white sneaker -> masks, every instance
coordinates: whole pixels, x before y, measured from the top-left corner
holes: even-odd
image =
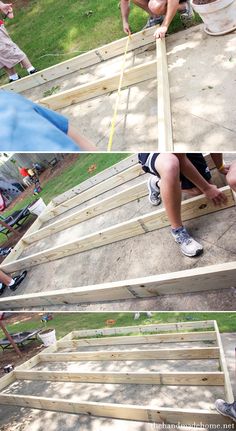
[[[215,403],[216,410],[221,414],[230,418],[235,422],[236,422],[236,402],[230,404],[221,399],[217,399]]]
[[[136,312],[134,316],[134,320],[138,320],[140,317],[140,312]]]
[[[148,181],[149,199],[150,203],[155,206],[161,205],[160,204],[161,202],[160,189],[158,185],[158,177],[152,175],[149,179]]]
[[[172,231],[171,232],[174,238],[176,243],[180,245],[181,252],[185,255],[189,257],[193,257],[198,256],[203,252],[203,248],[201,244],[196,241],[189,235],[187,231],[184,227],[181,227],[177,229],[172,229]]]

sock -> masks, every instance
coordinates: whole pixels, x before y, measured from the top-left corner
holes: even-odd
[[[31,65],[28,69],[27,67],[27,71],[30,75],[30,72],[34,71],[36,69],[32,66]]]
[[[13,278],[10,283],[9,282],[8,287],[10,287],[14,285],[15,284],[15,280]]]
[[[9,79],[12,79],[14,81],[19,79],[19,77],[17,73],[14,74],[9,76]]]

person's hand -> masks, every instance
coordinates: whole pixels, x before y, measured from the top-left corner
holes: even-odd
[[[166,32],[167,34],[168,27],[164,25],[163,25],[159,27],[158,27],[154,34],[154,36],[156,39],[161,38],[161,39],[165,38]]]
[[[124,32],[128,35],[131,35],[131,32],[130,27],[128,22],[124,22],[123,24],[123,28]]]
[[[221,174],[223,175],[227,175],[230,169],[230,164],[226,164],[224,165],[219,169],[218,169]]]
[[[13,12],[12,4],[5,4],[2,2],[0,2],[0,9],[2,13],[6,15],[10,19],[14,17]]]
[[[219,205],[219,206],[226,203],[227,202],[227,198],[215,185],[209,184],[207,188],[204,191],[206,198],[213,201],[214,205]]]

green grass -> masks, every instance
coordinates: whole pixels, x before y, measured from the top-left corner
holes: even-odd
[[[67,0],[66,3],[61,0],[30,0],[27,7],[21,5],[15,12],[15,19],[6,21],[6,26],[12,38],[28,56],[34,65],[41,70],[82,53],[120,38],[124,37],[118,4],[118,0]],[[130,23],[133,32],[140,31],[145,24],[148,16],[143,10],[132,5],[130,17]],[[169,29],[169,34],[184,29],[179,16],[177,13]],[[197,16],[194,23],[201,22]],[[21,71],[22,76],[26,73]],[[90,10],[93,14],[89,14]]]
[[[44,201],[47,204],[55,197],[99,173],[129,156],[129,154],[123,153],[92,153],[88,154],[80,154],[76,162],[64,170],[59,177],[57,176],[51,179],[46,183],[44,183],[42,191],[39,195]],[[26,206],[35,200],[36,196],[32,195],[25,198],[14,206],[14,212]],[[96,164],[97,168],[92,174],[88,173],[88,169],[92,164]],[[4,243],[6,240],[6,236],[0,233],[0,243]],[[12,209],[4,212],[4,218],[11,214],[13,210]]]
[[[180,312],[172,312],[154,313],[152,318],[147,318],[146,314],[142,312],[140,319],[136,321],[134,319],[134,313],[114,313],[111,312],[107,313],[53,313],[54,317],[52,321],[48,322],[46,326],[47,328],[52,327],[56,329],[57,337],[58,339],[64,336],[68,333],[74,330],[89,329],[102,328],[106,327],[106,320],[112,319],[116,320],[114,327],[123,326],[127,326],[146,325],[154,323],[169,323],[186,321],[209,320],[217,320],[220,332],[236,332],[236,313],[226,312],[211,313],[207,312],[192,313]],[[45,326],[35,314],[31,321],[25,321],[21,322],[21,318],[19,314],[19,319],[15,324],[10,325],[5,322],[9,332],[16,332],[25,331]],[[0,330],[0,336],[2,339],[3,335]]]

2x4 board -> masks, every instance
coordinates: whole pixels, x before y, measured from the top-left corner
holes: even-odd
[[[25,257],[21,257],[22,252],[32,243],[39,241],[65,229],[144,196],[148,194],[146,179],[131,187],[128,183],[131,179],[143,176],[143,172],[137,162],[135,157],[131,156],[109,169],[94,178],[54,199],[43,212],[4,261],[1,269],[9,273],[33,267],[43,263],[59,259],[126,239],[141,235],[168,226],[169,222],[164,209],[159,209],[147,214],[90,234],[77,239]],[[13,309],[21,307],[39,307],[63,304],[73,304],[150,297],[158,295],[195,292],[234,287],[236,277],[236,262],[226,262],[228,263],[214,265],[136,279],[119,281],[97,285],[73,288],[14,296],[0,299],[0,309]],[[183,201],[182,206],[182,215],[183,221],[188,220],[217,211],[222,211],[235,206],[234,193],[226,186],[221,189],[227,198],[227,202],[220,207],[216,207],[202,195]],[[97,202],[81,210],[79,205],[105,192],[127,183],[127,187],[123,190]],[[65,216],[58,221],[54,221],[55,217],[63,214],[74,207],[79,208],[72,215]]]
[[[142,385],[153,385],[159,387],[164,385],[185,386],[206,386],[210,392],[212,386],[222,387],[222,397],[229,402],[233,401],[233,394],[218,326],[216,321],[201,321],[112,328],[96,330],[73,331],[53,345],[18,367],[8,375],[0,379],[0,404],[33,408],[43,410],[95,416],[117,419],[155,423],[202,426],[199,424],[227,426],[233,428],[229,419],[218,414],[213,408],[208,410],[170,407],[160,407],[156,405],[133,405],[98,402],[80,402],[66,399],[48,398],[35,395],[17,395],[15,389],[12,393],[10,386],[17,381],[29,381],[60,382],[112,384],[139,385],[142,392]],[[140,360],[150,361],[154,360],[159,362],[173,360],[203,361],[213,359],[218,361],[218,371],[206,372],[193,371],[189,372],[150,372],[148,364],[146,371],[122,372],[123,361],[132,361],[137,364]],[[63,363],[64,371],[68,362],[80,362],[83,361],[117,361],[120,372],[94,372],[44,371],[41,365],[59,362]],[[210,342],[212,347],[195,347],[194,342]],[[165,348],[165,343],[177,343],[177,348]],[[194,346],[183,349],[180,345],[187,342]],[[152,349],[140,348],[140,344],[151,345]],[[90,347],[88,351],[83,350],[84,346]],[[112,351],[106,348],[113,346]],[[40,365],[40,372],[36,369]]]

